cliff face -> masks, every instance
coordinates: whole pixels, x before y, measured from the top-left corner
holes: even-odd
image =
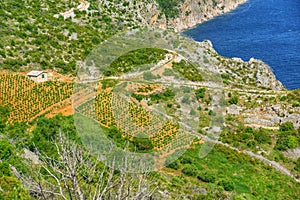
[[[257,63],[256,81],[258,86],[269,88],[270,88],[273,90],[283,90],[285,89],[281,82],[277,80],[275,75],[272,70],[268,65],[263,62],[259,60],[250,59],[249,63]]]
[[[171,28],[177,31],[181,31],[185,29],[190,28],[200,23],[208,20],[214,17],[219,15],[230,11],[234,9],[239,5],[247,1],[248,0],[205,0],[201,1],[199,0],[184,0],[184,2],[179,5],[180,9],[177,17],[169,19],[167,19],[165,14],[160,9],[158,4],[153,4],[148,6],[147,15],[148,15],[149,23],[152,26],[163,28]]]
[[[277,80],[275,75],[270,67],[262,61],[252,58],[248,61],[244,61],[239,58],[227,58],[218,54],[214,49],[213,45],[210,41],[206,40],[198,43],[206,49],[204,56],[209,60],[210,60],[209,64],[206,64],[205,60],[198,61],[204,64],[208,69],[210,65],[215,67],[219,70],[215,71],[222,75],[224,80],[224,84],[228,87],[249,89],[250,88],[256,89],[259,88],[266,88],[274,90],[285,90],[285,88],[280,81]]]

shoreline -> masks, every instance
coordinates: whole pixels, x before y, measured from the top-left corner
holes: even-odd
[[[224,14],[227,14],[233,11],[239,7],[240,6],[248,2],[250,0],[240,0],[240,1],[231,5],[230,7],[223,10],[216,10],[215,12],[211,13],[209,13],[209,15],[203,18],[202,17],[197,20],[190,22],[185,22],[183,21],[187,19],[183,19],[184,17],[182,16],[170,21],[171,25],[172,23],[176,23],[177,25],[173,27],[175,32],[181,33],[186,30],[191,29],[203,23],[213,19],[214,18],[220,16]],[[194,16],[193,18],[195,18]]]
[[[198,42],[200,43],[204,41],[198,41],[192,38],[182,34],[183,32],[194,28],[203,23],[213,19],[214,18],[222,15],[227,14],[233,11],[239,7],[240,6],[250,1],[248,0],[242,0],[240,3],[234,4],[234,7],[230,8],[224,12],[219,14],[214,15],[211,17],[206,19],[202,19],[202,20],[197,22],[195,25],[188,24],[187,23],[186,28],[184,28],[179,31],[175,28],[174,27],[175,32],[177,32],[183,36],[191,39],[196,42]],[[282,83],[277,77],[273,69],[270,65],[266,63],[262,60],[253,58],[253,57],[248,60],[242,60],[242,59],[237,57],[233,57],[233,58],[228,57],[226,58],[233,59],[240,59],[244,62],[254,62],[252,61],[258,62],[262,62],[264,66],[265,67],[269,69],[273,74],[276,80],[283,86],[284,90],[286,90],[290,91],[300,89],[300,88],[292,89],[288,89],[287,86]],[[216,52],[218,55],[223,56],[218,52],[214,49],[214,47],[212,41],[208,40],[211,44],[211,46]]]

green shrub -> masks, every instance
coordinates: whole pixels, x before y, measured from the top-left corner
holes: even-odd
[[[7,162],[0,162],[0,177],[5,176],[12,176],[11,169],[10,171],[9,163]]]
[[[258,129],[260,130],[254,132],[254,137],[257,142],[261,144],[263,144],[267,143],[271,144],[271,137],[266,130],[262,129]]]
[[[211,172],[200,172],[197,176],[198,179],[205,182],[214,183],[216,179],[215,175]]]
[[[299,143],[298,140],[298,138],[294,136],[290,135],[289,135],[287,139],[287,144],[288,148],[293,149],[297,147]]]
[[[166,68],[163,73],[164,76],[174,76],[175,75],[172,69]]]
[[[198,81],[202,81],[203,80],[202,76],[198,70],[195,66],[191,64],[186,61],[183,60],[178,63],[174,62],[173,65],[173,69],[178,72],[185,78],[188,80],[196,82]]]
[[[192,164],[193,162],[192,158],[188,156],[185,156],[185,155],[180,158],[180,163],[185,164]]]
[[[300,141],[300,137],[296,130],[295,131],[293,123],[289,122],[284,122],[280,127],[279,133],[277,139],[275,148],[279,150],[285,150],[289,148],[290,149],[294,148],[298,146]]]
[[[222,180],[217,184],[223,187],[226,191],[233,191],[234,189],[234,185],[232,181],[223,179],[224,180]]]
[[[167,19],[171,19],[177,17],[181,11],[179,5],[185,0],[157,0],[157,2],[159,5],[161,9],[165,15]]]
[[[143,152],[147,152],[153,149],[153,145],[150,139],[146,138],[134,138],[133,141],[134,145],[136,146],[138,151]]]
[[[287,100],[287,96],[282,96],[280,99],[280,101],[286,101]]]
[[[10,110],[8,106],[1,106],[0,104],[0,132],[4,130],[3,129],[6,127],[6,123],[8,118],[10,114]]]
[[[1,200],[12,199],[16,200],[18,199],[27,200],[32,199],[22,185],[16,178],[4,176],[0,178],[0,189],[1,187],[0,198]]]
[[[187,165],[186,164],[182,170],[182,173],[188,176],[195,177],[197,176],[197,171],[198,171],[196,167],[194,165],[188,164]]]
[[[10,158],[8,157],[11,157],[13,153],[13,148],[14,148],[10,143],[8,140],[4,139],[3,138],[0,142],[0,160],[6,160]]]
[[[292,122],[287,122],[283,123],[280,127],[280,131],[282,132],[293,131],[295,130],[294,127],[294,126]]]
[[[169,168],[177,170],[179,169],[179,164],[177,160],[173,162],[166,166]]]
[[[204,88],[199,88],[201,89],[197,89],[195,92],[196,98],[199,99],[203,99],[205,97],[206,89]]]
[[[221,76],[223,79],[230,79],[230,75],[226,73],[222,73]]]
[[[231,104],[237,104],[239,99],[238,96],[233,96],[235,97],[232,97],[228,100],[229,104],[233,105]]]
[[[150,95],[151,101],[155,101],[157,102],[163,100],[163,101],[167,101],[174,98],[175,96],[174,90],[173,92],[171,89],[167,88],[164,92],[155,94],[152,94]]]

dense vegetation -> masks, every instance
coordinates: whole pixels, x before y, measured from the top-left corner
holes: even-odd
[[[172,19],[176,17],[180,14],[181,11],[178,5],[179,5],[185,1],[183,0],[157,0],[157,1],[160,6],[160,7],[165,15],[167,19]]]
[[[294,149],[300,145],[300,137],[299,133],[300,129],[296,130],[291,122],[286,122],[281,125],[279,131],[273,130],[268,130],[261,128],[256,130],[250,127],[245,127],[241,124],[233,129],[231,125],[231,127],[224,130],[223,133],[222,140],[227,143],[233,144],[235,146],[245,148],[249,148],[255,150],[256,146],[262,146],[268,149],[274,144],[274,150],[283,151],[289,149]],[[234,123],[235,119],[231,117],[228,117],[227,120],[230,123]]]
[[[108,169],[101,163],[86,149],[82,146],[75,129],[74,122],[72,117],[63,117],[59,115],[51,119],[41,118],[33,123],[37,126],[30,132],[27,125],[23,124],[8,125],[1,134],[2,139],[0,142],[0,172],[1,176],[0,181],[0,199],[30,199],[34,198],[43,199],[61,198],[74,199],[83,198],[90,199],[94,194],[103,196],[104,199],[110,199],[109,196],[114,192],[116,196],[131,195],[126,193],[119,193],[117,188],[112,189],[110,187],[120,181],[131,180],[126,182],[132,184],[130,193],[135,193],[139,189],[134,186],[137,182],[138,176],[128,175],[125,179],[125,174],[112,170]],[[32,155],[26,158],[26,151],[30,150]],[[35,156],[39,157],[38,163],[34,162]],[[26,190],[19,180],[26,184]],[[106,187],[110,188],[106,194]],[[111,180],[113,184],[109,185]],[[147,191],[151,191],[150,187]]]
[[[265,157],[280,163],[284,166],[292,171],[297,176],[295,177],[300,177],[299,164],[299,160],[291,159],[284,155],[287,150],[295,149],[300,146],[300,127],[298,130],[294,128],[293,124],[290,122],[282,123],[279,130],[269,130],[261,128],[257,129],[254,129],[250,127],[246,127],[235,118],[232,116],[230,116],[225,119],[229,125],[228,127],[224,129],[221,135],[221,140],[226,143],[230,144],[235,147],[242,149],[247,149],[262,155]],[[238,123],[237,127],[232,125]]]
[[[180,171],[184,175],[173,177],[172,182],[175,187],[180,187],[181,184],[185,183],[192,182],[198,185],[198,187],[203,187],[209,190],[215,190],[215,193],[209,193],[205,195],[201,194],[197,195],[198,198],[203,199],[212,199],[225,198],[229,193],[232,199],[274,199],[274,197],[281,199],[292,198],[296,198],[299,193],[296,184],[295,187],[290,187],[293,181],[281,174],[279,174],[273,169],[268,166],[257,161],[241,153],[235,151],[229,150],[225,147],[220,146],[216,146],[208,156],[202,159],[198,159],[198,152],[202,145],[195,145],[190,149],[174,164],[167,166],[172,170],[167,170],[168,172],[176,174]]]
[[[133,19],[130,12],[126,12],[121,9],[116,10],[116,5],[123,6],[123,2],[113,1],[101,1],[100,5],[97,1],[89,1],[91,4],[87,11],[79,11],[76,7],[80,4],[80,0],[63,2],[58,0],[53,1],[37,0],[30,1],[8,0],[3,0],[0,4],[0,60],[1,68],[17,71],[27,68],[56,69],[63,73],[67,73],[76,72],[77,61],[84,60],[91,50],[101,42],[117,32],[126,28],[134,28],[137,24]],[[66,12],[72,9],[74,8],[75,19],[65,18],[59,14]],[[128,5],[124,3],[124,10]],[[54,15],[58,15],[57,19]]]
[[[107,76],[113,76],[122,75],[120,74],[125,73],[129,72],[136,67],[147,64],[154,64],[158,62],[159,61],[164,59],[167,52],[166,50],[154,48],[143,48],[145,49],[140,49],[132,51],[120,56],[120,57],[113,61],[108,68],[104,71],[104,75]]]
[[[188,196],[192,194],[192,198],[212,199],[219,198],[224,198],[230,196],[234,199],[245,198],[257,199],[266,198],[271,199],[275,196],[282,199],[287,198],[297,198],[299,192],[297,185],[289,178],[281,174],[268,166],[240,153],[230,150],[225,147],[217,146],[205,159],[198,159],[198,152],[201,145],[197,144],[191,148],[178,160],[171,164],[167,168],[163,170],[165,175],[157,172],[152,173],[147,176],[149,180],[155,178],[155,185],[160,184],[160,189],[164,189],[168,190],[173,198],[177,196]],[[7,125],[1,135],[2,139],[0,143],[0,153],[1,159],[0,172],[2,176],[0,180],[0,185],[1,189],[10,188],[16,189],[3,190],[0,193],[2,199],[12,198],[19,199],[30,199],[29,192],[33,194],[31,190],[25,189],[16,178],[12,168],[7,167],[10,163],[17,171],[23,173],[24,177],[33,176],[31,168],[39,165],[32,165],[29,167],[30,160],[23,159],[24,154],[22,153],[24,148],[28,149],[34,152],[39,151],[40,161],[46,161],[44,155],[55,163],[55,160],[60,158],[55,145],[64,145],[64,143],[57,143],[63,132],[64,141],[74,141],[68,145],[76,143],[79,149],[81,143],[75,129],[72,117],[67,117],[57,116],[51,119],[41,118],[34,123],[36,126],[31,132],[26,124],[22,124]],[[86,168],[79,168],[77,172],[77,179],[86,173],[92,173]],[[108,133],[111,138],[118,138],[120,135],[116,129],[112,128]],[[47,172],[44,172],[40,178],[44,179],[43,187],[47,186],[46,181],[52,181],[51,177],[47,176]],[[96,182],[90,182],[90,190],[83,191],[87,194],[95,189]],[[132,189],[134,188],[135,178],[129,177]],[[102,163],[97,164],[99,172],[104,169]],[[204,193],[198,193],[196,188],[203,188]],[[81,179],[80,186],[85,187],[84,179]],[[141,141],[137,141],[133,143],[140,145],[145,143]],[[180,176],[170,176],[167,174],[178,174],[179,171]],[[86,161],[84,167],[87,167],[89,162]],[[117,179],[119,172],[113,176]],[[72,191],[69,195],[76,195]],[[60,169],[64,171],[63,164]],[[159,194],[155,192],[154,196]]]
[[[285,156],[287,152],[300,146],[300,128],[296,129],[291,122],[279,123],[279,130],[256,129],[245,126],[240,118],[232,115],[227,115],[220,141],[238,149],[238,152],[224,146],[218,145],[203,159],[199,159],[199,151],[203,146],[203,141],[196,139],[182,156],[162,170],[144,174],[131,174],[108,168],[83,144],[76,130],[72,116],[64,117],[60,114],[50,118],[43,116],[52,109],[57,109],[69,103],[73,88],[73,83],[56,81],[38,84],[19,74],[0,73],[0,199],[91,199],[96,196],[100,199],[227,199],[296,199],[300,197],[299,184],[290,178],[255,159],[243,154],[246,149],[277,162],[293,173],[296,177],[300,178],[300,158],[295,159]],[[90,6],[86,11],[81,11],[76,7],[83,1],[9,0],[1,0],[0,5],[0,69],[17,71],[33,69],[53,69],[63,73],[75,73],[79,61],[83,61],[94,47],[111,36],[125,29],[135,29],[140,24],[138,12],[144,2],[135,1],[105,0],[101,1],[89,0]],[[145,153],[163,150],[171,158],[170,152],[179,153],[181,147],[191,145],[190,134],[180,133],[178,123],[170,120],[157,130],[163,120],[158,116],[152,114],[139,105],[146,102],[150,106],[160,103],[170,117],[179,109],[195,117],[197,108],[200,114],[198,133],[204,135],[208,134],[211,116],[217,116],[212,104],[213,96],[210,88],[203,87],[193,90],[189,87],[181,88],[184,95],[178,100],[176,88],[165,88],[152,92],[153,88],[149,85],[139,88],[131,96],[132,101],[128,107],[129,120],[118,119],[113,111],[125,109],[123,99],[112,99],[112,89],[122,81],[105,78],[101,82],[94,104],[88,102],[80,107],[82,114],[89,117],[95,111],[96,115],[91,117],[99,122],[105,135],[119,147],[124,148],[132,152]],[[260,94],[258,90],[251,92],[257,96],[243,96],[232,88],[228,88],[221,102],[221,106],[237,105],[248,107],[258,106],[257,100],[261,100],[262,107],[269,103],[279,103],[291,107],[286,111],[292,113],[291,109],[300,107],[300,90],[275,93]],[[115,76],[140,69],[136,66],[155,64],[166,57],[167,50],[153,48],[144,48],[119,56],[104,72],[104,76]],[[256,87],[257,70],[253,64],[237,62],[215,55],[225,85],[242,88],[246,85]],[[183,60],[164,70],[164,75],[196,82],[203,81],[199,66]],[[179,6],[184,0],[156,0],[167,19],[176,18],[181,12]],[[134,137],[140,132],[129,134],[124,131],[135,126],[141,128],[146,127],[147,138]],[[191,104],[190,91],[198,99],[200,106],[189,110],[181,107],[179,102],[186,104]],[[142,74],[143,81],[158,80],[161,76],[149,71]],[[74,10],[74,17],[64,17],[62,13]],[[213,62],[205,56],[204,65]],[[213,1],[213,6],[217,6],[217,1]],[[162,157],[159,162],[164,162]]]
[[[193,65],[189,63],[186,61],[183,60],[178,63],[174,62],[173,65],[173,69],[181,74],[186,79],[194,82],[203,81],[202,75],[201,74],[197,68]]]

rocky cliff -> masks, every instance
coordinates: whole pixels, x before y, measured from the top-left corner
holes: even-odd
[[[276,77],[271,68],[271,67],[264,63],[263,61],[252,58],[248,61],[244,61],[239,58],[227,58],[218,54],[214,49],[211,42],[206,40],[201,43],[206,50],[207,48],[207,54],[203,55],[210,60],[210,64],[216,67],[224,80],[224,84],[229,87],[236,88],[244,88],[242,89],[251,88],[264,88],[270,89],[276,91],[285,90],[285,88],[280,81],[276,79]],[[205,61],[203,61],[203,62],[205,66]]]
[[[230,11],[234,9],[241,4],[246,2],[248,0],[201,0],[203,1],[197,0],[182,0],[178,5],[179,9],[175,12],[177,12],[176,16],[171,18],[164,12],[159,3],[153,4],[148,5],[146,14],[148,19],[149,25],[162,28],[172,28],[176,31],[181,31],[185,29],[190,28],[198,24],[208,20],[214,17],[219,15]]]

